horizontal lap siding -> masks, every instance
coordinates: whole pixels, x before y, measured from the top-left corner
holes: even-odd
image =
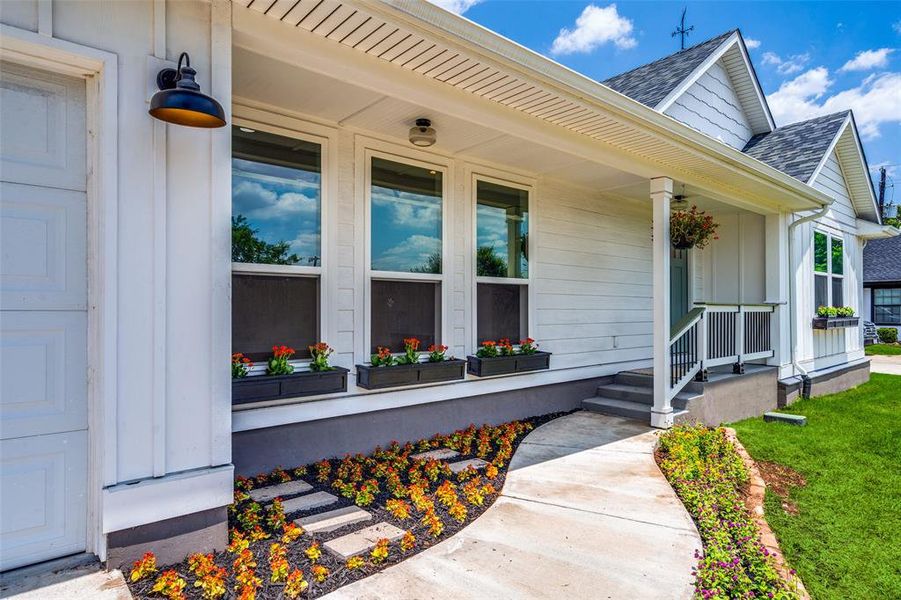
[[[669,107],[665,110],[666,114],[735,148],[742,149],[752,135],[752,130],[745,115],[726,69],[719,62],[714,64]]]
[[[555,367],[563,368],[651,359],[653,331],[651,269],[651,215],[649,203],[610,197],[555,181],[543,181],[538,186],[539,214],[536,239],[534,312],[536,323],[532,330],[545,349],[555,354]]]

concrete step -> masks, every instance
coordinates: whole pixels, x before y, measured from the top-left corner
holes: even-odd
[[[279,497],[284,497],[308,492],[312,489],[311,485],[302,480],[296,480],[251,490],[249,494],[252,499],[257,502],[267,502]]]
[[[324,546],[327,550],[343,561],[353,556],[359,555],[370,551],[380,539],[386,538],[392,543],[402,538],[405,531],[389,523],[382,522],[325,542]]]
[[[653,388],[653,378],[650,374],[639,373],[631,371],[624,371],[618,373],[614,376],[614,380],[613,384],[645,388]],[[704,389],[704,384],[701,382],[692,381],[685,385],[684,392],[692,392],[695,394],[702,394]]]
[[[283,507],[285,515],[305,511],[336,503],[339,499],[332,494],[322,491],[312,493],[283,501]]]
[[[429,451],[410,455],[411,459],[429,460],[431,459],[443,461],[459,456],[459,452],[446,448],[441,448],[439,449],[431,450]]]
[[[456,474],[471,466],[479,471],[489,464],[486,461],[479,458],[471,458],[448,464],[451,471]]]
[[[651,406],[647,404],[626,400],[597,396],[582,401],[582,408],[589,411],[604,414],[629,418],[649,422],[650,416]]]
[[[596,394],[602,397],[632,401],[652,405],[653,403],[653,388],[649,387],[621,384],[614,383],[598,386]]]

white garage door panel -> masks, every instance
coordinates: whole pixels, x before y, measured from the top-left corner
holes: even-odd
[[[86,339],[86,313],[62,311],[4,311],[0,315],[0,364],[3,374],[0,384],[0,440],[63,431],[71,431],[87,428]]]
[[[0,546],[0,571],[84,550],[85,542],[85,479],[87,448],[87,432],[79,431],[50,435],[0,441],[0,501],[0,530],[3,542]]]
[[[86,194],[82,192],[0,182],[0,237],[2,244],[0,255],[0,286],[2,293],[0,304],[4,310],[52,308],[58,310],[86,310]]]
[[[83,80],[44,72],[8,63],[0,63],[0,106],[0,128],[3,132],[3,142],[0,146],[0,176],[6,181],[84,191],[86,187],[85,98],[85,85]]]

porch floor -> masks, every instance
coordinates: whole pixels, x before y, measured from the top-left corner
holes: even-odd
[[[692,520],[656,466],[653,456],[656,434],[648,427],[633,421],[581,411],[552,421],[531,432],[516,450],[500,497],[480,518],[454,536],[401,563],[329,594],[328,599],[423,598],[596,598],[601,590],[606,598],[690,598],[693,591],[691,569],[695,564],[694,551],[703,547]]]

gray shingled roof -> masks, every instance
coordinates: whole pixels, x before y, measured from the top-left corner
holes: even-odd
[[[736,30],[732,30],[721,35],[648,64],[610,78],[601,83],[650,107],[655,107],[686,78]]]
[[[744,148],[743,152],[789,175],[807,183],[847,116],[849,110],[777,128],[772,132],[757,135],[751,138]]]
[[[889,282],[901,282],[901,235],[892,238],[872,240],[867,243],[863,253],[863,263],[864,283]]]

